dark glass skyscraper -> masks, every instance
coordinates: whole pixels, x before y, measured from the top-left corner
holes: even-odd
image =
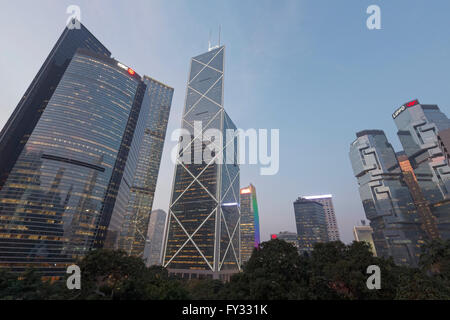
[[[114,217],[118,220],[116,224],[120,224],[118,242],[113,244],[113,247],[118,247],[131,255],[143,257],[154,196],[165,138],[173,94],[174,90],[166,85],[145,75],[143,79],[146,86],[146,91],[134,136],[129,158],[131,162],[127,167],[121,185],[123,197],[115,208]],[[115,237],[110,239],[115,242]]]
[[[395,111],[393,117],[398,130],[398,136],[406,154],[408,157],[423,195],[430,205],[432,213],[437,219],[438,229],[441,237],[445,239],[450,239],[450,166],[445,156],[445,150],[442,149],[438,136],[446,130],[450,128],[450,121],[445,114],[441,112],[437,105],[430,105],[420,104],[418,100],[414,100],[405,104]]]
[[[361,199],[367,217],[373,230],[373,238],[377,254],[384,257],[392,256],[397,264],[416,266],[420,252],[420,247],[423,242],[424,234],[420,227],[420,220],[408,188],[403,179],[401,170],[394,151],[382,130],[366,130],[357,133],[357,138],[350,146],[350,158],[355,176],[358,181]]]
[[[145,250],[145,257],[149,266],[156,265],[161,265],[162,255],[163,238],[165,229],[167,214],[164,210],[154,210],[151,214],[148,231],[148,239]]]
[[[442,130],[438,135],[438,139],[441,150],[444,152],[444,155],[446,159],[450,166],[450,128],[448,129]]]
[[[247,187],[241,189],[240,193],[241,215],[240,233],[241,241],[241,260],[243,264],[248,261],[252,254],[254,249],[259,247],[260,241],[259,218],[259,213],[256,195],[256,188],[251,184]]]
[[[311,252],[315,243],[329,242],[325,212],[322,204],[316,201],[307,199],[300,197],[294,203],[294,209],[298,240],[299,250],[301,252]]]
[[[124,220],[121,208],[128,200],[128,188],[139,167],[140,153],[143,142],[139,135],[144,135],[151,112],[150,95],[156,99],[149,79],[142,79],[135,71],[105,54],[82,48],[78,48],[70,59],[65,61],[65,69],[37,122],[8,175],[0,192],[0,267],[10,267],[13,271],[20,272],[31,266],[37,269],[45,276],[58,276],[65,273],[65,267],[84,255],[89,249],[105,247],[116,242]],[[91,35],[83,26],[81,34]],[[63,40],[71,31],[66,30],[63,34]],[[45,91],[45,83],[40,90]]]
[[[110,52],[80,23],[81,29],[65,29],[28,88],[14,111],[0,133],[0,179],[0,190],[3,187],[6,180],[46,107],[76,51],[80,48],[84,48],[106,57],[110,57]]]
[[[414,172],[410,162],[407,156],[404,152],[397,152],[397,158],[403,175],[403,179],[408,187],[420,218],[422,230],[425,232],[429,239],[439,239],[439,234],[437,226],[437,219],[432,213],[428,202],[423,195],[422,191],[417,181],[417,178]]]
[[[166,235],[163,265],[171,272],[186,278],[203,277],[226,279],[233,273],[238,272],[240,267],[240,249],[239,228],[240,220],[239,197],[239,166],[237,162],[237,136],[230,141],[224,138],[222,142],[203,138],[208,129],[218,129],[225,138],[227,129],[235,130],[236,128],[223,107],[223,83],[225,47],[221,46],[193,58],[190,67],[182,126],[190,135],[187,146],[180,148],[176,166]],[[208,146],[216,146],[219,150],[210,161],[202,157],[198,162],[195,157],[201,156]],[[232,163],[216,161],[222,154],[224,160],[231,156]],[[193,128],[200,122],[202,129],[198,132]],[[227,141],[234,145],[230,148],[225,148]],[[187,154],[190,161],[185,161]]]

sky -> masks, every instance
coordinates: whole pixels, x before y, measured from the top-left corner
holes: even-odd
[[[260,176],[258,165],[241,165],[241,187],[254,183],[259,204],[262,240],[268,240],[271,233],[295,230],[293,202],[301,195],[332,194],[342,241],[353,241],[352,227],[365,217],[348,155],[349,147],[357,131],[368,129],[383,129],[396,150],[402,150],[391,115],[401,104],[417,98],[424,104],[437,104],[445,114],[450,114],[450,36],[449,1],[375,0],[276,0],[219,0],[65,1],[9,1],[1,0],[0,23],[0,128],[4,125],[63,30],[69,16],[66,12],[68,5],[78,5],[81,10],[81,21],[112,53],[113,57],[136,70],[139,74],[153,77],[175,89],[165,145],[153,208],[168,210],[174,170],[169,154],[176,142],[170,141],[171,133],[180,127],[189,68],[190,58],[207,51],[210,32],[213,44],[217,43],[219,24],[221,28],[221,44],[226,45],[224,103],[227,112],[240,129],[280,129],[280,171],[274,176]],[[367,9],[373,3],[381,8],[381,30],[370,30],[366,27]]]

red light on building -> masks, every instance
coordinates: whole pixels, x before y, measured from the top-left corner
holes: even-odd
[[[271,239],[277,239],[277,235],[276,234],[272,234],[271,237]]]
[[[135,73],[135,71],[133,69],[129,68],[128,67],[128,72],[130,75],[134,75]]]
[[[405,104],[407,108],[408,107],[411,107],[416,105],[420,103],[419,102],[418,100],[415,100],[411,101]]]
[[[251,189],[249,188],[243,188],[245,189],[241,189],[240,194],[247,194],[251,193]]]

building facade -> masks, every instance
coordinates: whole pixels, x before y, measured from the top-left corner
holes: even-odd
[[[358,242],[363,241],[368,243],[374,256],[377,256],[376,251],[376,249],[373,240],[373,230],[370,226],[366,224],[365,220],[361,220],[361,225],[355,226],[354,226],[353,230],[354,240]]]
[[[450,128],[450,121],[444,113],[442,113],[437,105],[430,105],[420,104],[418,100],[414,100],[405,104],[394,112],[393,118],[398,130],[397,134],[413,169],[423,195],[430,205],[431,210],[433,214],[437,219],[437,223],[440,236],[445,239],[450,239],[450,166],[445,156],[445,152],[440,145],[439,134]]]
[[[443,131],[439,132],[438,137],[439,145],[441,149],[444,153],[445,159],[447,159],[447,163],[449,163],[450,165],[450,127],[449,129],[441,130]]]
[[[64,273],[66,265],[81,257],[90,249],[103,247],[110,225],[112,215],[119,193],[119,188],[129,153],[129,149],[142,103],[145,86],[139,75],[129,68],[124,69],[118,61],[85,49],[78,49],[69,64],[40,118],[0,191],[0,264],[11,267],[16,271],[22,271],[29,267],[34,267],[50,276]]]
[[[308,196],[302,197],[308,200],[312,200],[318,202],[322,204],[325,212],[325,216],[327,225],[327,229],[329,241],[340,241],[339,231],[338,227],[334,208],[332,200],[332,195],[320,195],[316,196]]]
[[[327,226],[324,208],[322,204],[318,202],[300,197],[294,202],[294,209],[297,232],[299,251],[302,252],[311,252],[315,243],[329,242],[328,235]]]
[[[16,145],[19,155],[12,154],[9,160],[13,165],[4,176],[3,184],[0,190],[0,267],[8,268],[14,272],[21,272],[32,266],[46,277],[58,277],[65,274],[66,267],[84,256],[89,250],[97,248],[116,248],[125,219],[125,215],[135,177],[142,168],[141,163],[147,161],[143,146],[153,147],[155,158],[161,157],[158,143],[145,143],[145,135],[149,134],[163,141],[172,92],[167,93],[164,103],[154,91],[158,86],[155,81],[147,77],[143,79],[132,69],[110,57],[110,53],[81,24],[81,29],[65,30],[14,113],[2,132],[2,137],[19,136],[24,132],[26,138]],[[156,181],[157,168],[144,178]],[[28,128],[16,129],[15,122],[22,118],[20,125]],[[163,129],[152,126],[149,122],[158,122]],[[23,112],[29,113],[30,117],[20,118]],[[9,145],[15,141],[6,139],[5,145]],[[154,166],[159,167],[159,159],[155,159]],[[145,191],[149,194],[153,189]]]
[[[130,255],[144,258],[144,249],[146,244],[148,227],[151,217],[152,207],[167,127],[173,94],[174,90],[166,85],[145,75],[142,80],[146,86],[146,90],[141,110],[130,153],[130,160],[132,164],[128,165],[121,184],[123,198],[115,209],[115,217],[120,217],[120,224],[119,233],[113,247],[126,251]]]
[[[277,239],[285,241],[292,244],[297,250],[299,250],[299,246],[298,237],[297,233],[293,232],[286,231],[282,231],[277,234],[271,234],[271,239]]]
[[[442,130],[438,135],[438,139],[440,147],[443,152],[446,159],[448,164],[450,164],[450,128],[448,129]]]
[[[191,59],[185,104],[182,120],[182,129],[187,135],[182,136],[174,175],[173,190],[170,206],[164,250],[164,265],[171,273],[184,278],[205,277],[225,280],[241,269],[240,248],[239,166],[237,160],[238,140],[234,135],[231,141],[211,138],[207,136],[209,129],[214,129],[226,137],[226,130],[237,130],[223,106],[223,82],[225,46],[220,46]],[[220,161],[221,156],[224,160],[231,158],[231,163]],[[207,153],[211,159],[204,158]]]
[[[1,190],[6,180],[45,109],[76,51],[80,48],[88,49],[106,57],[110,56],[109,50],[104,46],[80,23],[80,29],[70,29],[66,27],[23,96],[12,114],[0,132],[0,167],[0,188]]]
[[[408,188],[403,179],[401,170],[394,151],[382,130],[367,130],[356,133],[357,138],[350,146],[350,158],[355,176],[358,182],[360,195],[366,216],[373,230],[373,238],[377,254],[383,257],[392,256],[397,264],[416,266],[420,252],[420,247],[423,243],[424,235],[420,227],[420,219]]]
[[[162,264],[162,250],[166,221],[167,217],[167,213],[163,210],[160,209],[152,211],[150,221],[148,227],[148,239],[146,244],[144,257],[147,262],[147,266],[160,265]]]
[[[241,260],[243,264],[249,260],[252,254],[254,249],[259,247],[260,241],[259,216],[259,213],[255,187],[251,183],[249,186],[240,190],[241,223],[240,224],[241,250]]]
[[[417,210],[421,223],[421,227],[424,232],[429,239],[436,239],[440,238],[439,233],[437,226],[437,219],[432,213],[428,202],[423,195],[422,191],[419,186],[417,179],[410,162],[407,156],[404,152],[398,152],[397,155],[398,162],[403,175],[403,179],[408,187]]]

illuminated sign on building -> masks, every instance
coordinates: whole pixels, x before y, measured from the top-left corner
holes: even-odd
[[[398,109],[394,112],[392,116],[394,120],[400,114],[404,111],[406,110],[406,108],[412,107],[420,103],[419,102],[416,98],[416,100],[411,101],[403,105]]]
[[[243,188],[245,189],[241,189],[240,193],[243,194],[247,194],[251,193],[251,189],[249,188]]]
[[[118,66],[123,69],[127,71],[130,75],[134,75],[135,73],[136,72],[132,69],[119,62],[118,61],[117,66]]]

